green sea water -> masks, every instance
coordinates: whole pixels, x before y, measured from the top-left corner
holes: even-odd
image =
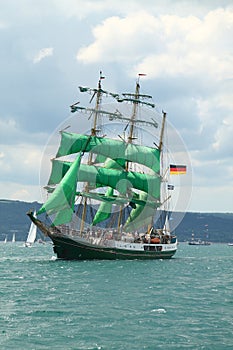
[[[233,248],[223,244],[213,244],[209,246],[189,246],[183,242],[179,245],[177,254],[170,260],[138,261],[60,261],[55,259],[51,244],[44,245],[36,244],[31,248],[24,248],[21,242],[4,244],[0,241],[0,350],[26,349],[79,349],[88,350],[105,349],[127,350],[180,349],[207,349],[212,350],[233,349]]]

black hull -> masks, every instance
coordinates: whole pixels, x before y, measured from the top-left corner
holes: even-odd
[[[176,252],[176,239],[175,237],[171,249],[169,244],[161,244],[153,245],[145,244],[141,250],[133,249],[122,249],[114,247],[108,247],[91,244],[84,240],[79,240],[73,239],[68,236],[61,233],[61,231],[52,229],[33,216],[31,212],[27,213],[30,218],[42,232],[52,240],[54,245],[54,251],[59,259],[72,260],[115,260],[119,259],[123,260],[144,259],[142,260],[163,259],[170,259]]]
[[[105,247],[97,246],[86,243],[76,241],[64,236],[57,235],[51,234],[49,236],[54,244],[54,251],[59,259],[72,260],[126,260],[141,259],[145,260],[158,259],[170,259],[175,253],[177,249],[166,251],[144,251],[128,250],[116,248]]]

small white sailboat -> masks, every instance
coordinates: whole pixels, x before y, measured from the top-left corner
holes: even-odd
[[[31,247],[34,243],[36,239],[37,231],[37,226],[32,222],[30,226],[30,227],[27,239],[25,243],[25,247]],[[36,212],[34,212],[35,217],[36,216]]]
[[[4,243],[7,243],[7,234],[5,237]]]
[[[13,233],[12,239],[12,243],[15,243],[15,233]]]

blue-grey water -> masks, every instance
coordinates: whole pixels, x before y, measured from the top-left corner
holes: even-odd
[[[83,349],[88,350],[105,349],[127,350],[156,349],[233,349],[233,248],[223,244],[196,247],[181,243],[177,254],[170,260],[138,261],[63,261],[55,260],[51,245],[36,244],[31,248],[24,248],[21,242],[4,244],[0,241],[0,349]]]

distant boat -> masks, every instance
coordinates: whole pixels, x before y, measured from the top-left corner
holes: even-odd
[[[32,221],[31,223],[27,239],[24,245],[26,246],[24,247],[31,247],[34,243],[36,239],[37,231],[37,227]],[[36,212],[34,212],[34,216],[36,217]]]
[[[12,239],[12,243],[15,243],[15,233],[13,233]]]
[[[199,239],[200,240],[193,241],[189,241],[188,244],[191,245],[199,245],[197,246],[202,245],[208,246],[206,245],[211,245],[211,242],[207,241],[203,241]]]
[[[228,246],[233,246],[233,243],[228,243]]]
[[[206,246],[211,245],[211,242],[199,239],[196,239],[195,241],[195,237],[194,233],[192,233],[192,237],[191,241],[188,242],[189,245],[204,246],[202,245]]]
[[[4,243],[7,243],[7,234],[5,237]]]

